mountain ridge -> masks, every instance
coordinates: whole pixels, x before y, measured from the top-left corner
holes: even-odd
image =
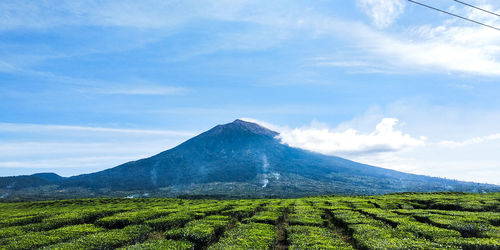
[[[68,177],[45,173],[32,175],[33,184],[29,184],[29,177],[0,177],[0,192],[7,193],[7,197],[14,197],[23,189],[39,194],[31,189],[45,186],[48,197],[52,193],[75,192],[74,197],[119,196],[134,194],[153,196],[206,196],[215,195],[229,197],[295,197],[309,195],[338,194],[382,194],[394,192],[423,192],[446,191],[483,192],[500,191],[500,187],[495,185],[464,182],[434,177],[410,174],[359,163],[338,157],[325,155],[282,144],[278,137],[278,133],[254,123],[238,119],[230,123],[219,125],[184,142],[175,147],[150,157],[129,162],[98,172]],[[22,180],[25,184],[15,184]]]

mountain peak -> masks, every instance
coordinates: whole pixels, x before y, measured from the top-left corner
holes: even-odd
[[[253,133],[258,134],[265,135],[273,137],[274,137],[280,134],[279,133],[271,130],[260,125],[256,123],[251,122],[242,120],[241,119],[237,119],[231,123],[222,126],[232,126],[245,130],[249,131]]]
[[[219,134],[223,132],[231,132],[229,131],[237,132],[235,131],[244,132],[249,132],[253,134],[269,136],[270,137],[274,137],[278,135],[279,135],[279,133],[266,128],[256,123],[246,121],[239,119],[237,119],[233,121],[233,122],[221,125],[219,125],[210,130],[210,134]]]
[[[263,129],[267,129],[256,123],[243,120],[239,119],[237,119],[230,123],[224,125],[229,125],[231,124],[235,126],[240,126],[238,127],[250,129],[258,127]]]
[[[239,119],[234,120],[232,123],[239,124],[257,124],[255,123],[249,122]]]

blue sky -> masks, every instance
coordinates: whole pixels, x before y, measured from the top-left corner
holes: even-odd
[[[218,124],[230,122],[237,118],[255,120],[282,133],[283,142],[294,146],[407,172],[467,180],[500,184],[500,127],[500,32],[442,14],[401,0],[311,1],[101,1],[0,1],[0,176],[50,171],[66,176],[96,171],[160,152]],[[428,4],[500,27],[500,18],[448,1],[421,1]],[[468,2],[500,13],[500,4],[492,0],[471,0]]]

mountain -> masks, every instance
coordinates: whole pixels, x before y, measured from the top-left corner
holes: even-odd
[[[66,179],[65,177],[62,177],[54,173],[39,173],[31,175],[32,177],[36,177],[46,181],[49,182],[54,183],[58,183]]]
[[[500,191],[500,186],[467,182],[410,174],[363,164],[337,157],[324,155],[297,148],[291,147],[280,142],[278,133],[251,122],[236,120],[234,122],[217,126],[171,149],[148,158],[130,162],[99,172],[65,178],[49,173],[24,176],[0,178],[0,192],[7,194],[4,198],[13,199],[22,192],[22,197],[27,198],[32,194],[36,197],[57,197],[131,196],[236,197],[291,197],[326,194],[382,194],[396,192],[431,192],[440,191],[485,192]],[[44,187],[43,195],[35,191]]]

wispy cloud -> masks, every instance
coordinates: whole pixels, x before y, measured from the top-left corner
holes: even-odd
[[[400,0],[357,0],[358,5],[372,20],[375,26],[383,28],[391,25],[404,11],[405,6],[404,1]]]
[[[66,25],[81,26],[120,27],[130,29],[142,29],[151,30],[151,34],[165,33],[182,28],[191,23],[202,20],[233,23],[245,23],[244,29],[216,31],[205,40],[196,44],[188,51],[174,60],[181,60],[195,56],[215,53],[222,50],[233,50],[242,51],[267,49],[278,46],[284,41],[297,38],[313,40],[319,37],[326,37],[335,41],[344,41],[353,46],[351,54],[346,53],[344,58],[321,62],[321,66],[359,68],[351,72],[372,73],[405,73],[430,72],[444,74],[451,72],[492,76],[500,76],[500,33],[482,26],[465,23],[454,18],[450,18],[422,25],[400,25],[394,30],[380,30],[356,21],[337,18],[317,9],[313,10],[306,3],[290,1],[286,3],[287,8],[274,8],[286,2],[253,1],[184,1],[180,4],[174,2],[151,0],[147,1],[104,1],[97,3],[74,1],[61,3],[49,1],[37,2],[26,1],[4,2],[0,3],[0,29],[47,29]],[[395,22],[405,9],[404,0],[357,0],[357,5],[370,16],[377,27],[385,27]],[[456,11],[468,17],[500,26],[500,18],[469,8],[455,7]],[[0,69],[13,70],[9,65],[0,65]],[[489,6],[483,6],[497,12],[490,0]],[[323,52],[335,48],[323,48]],[[149,37],[148,33],[138,37]]]
[[[367,49],[376,55],[380,55],[386,62],[392,60],[394,66],[399,65],[408,68],[444,73],[451,72],[459,72],[473,74],[496,76],[500,75],[500,32],[478,25],[465,23],[455,18],[450,18],[439,24],[430,24],[419,26],[410,26],[405,32],[398,34],[384,34],[371,31],[366,33],[374,43]],[[476,20],[487,19],[491,23],[498,26],[500,19],[469,8],[460,9],[465,16]]]
[[[364,61],[356,60],[358,61],[352,60],[354,61],[334,61],[336,60],[331,61],[327,59],[321,59],[323,60],[318,62],[314,65],[321,66],[341,67],[363,67],[370,66],[370,64]]]
[[[36,173],[36,169],[52,170],[69,175],[97,171],[116,166],[125,162],[147,157],[171,148],[198,133],[196,131],[164,130],[119,128],[82,126],[54,125],[11,123],[0,123],[0,168],[0,176],[7,175],[25,173],[30,169]]]
[[[115,156],[93,157],[86,157],[82,158],[78,157],[64,158],[51,159],[18,161],[0,161],[0,168],[13,168],[36,169],[51,169],[56,172],[62,168],[81,168],[85,171],[86,168],[90,168],[106,166],[114,166],[108,163],[113,162],[125,162],[138,159],[136,154],[129,156]]]
[[[148,86],[132,87],[134,86],[126,88],[122,87],[112,88],[114,87],[109,87],[105,89],[99,89],[97,93],[103,94],[126,95],[176,95],[186,93],[188,90],[182,87],[162,86]]]
[[[176,22],[176,15],[182,13],[174,12],[169,12],[174,15],[164,15],[165,11],[169,8],[175,8],[176,4],[163,1],[142,1],[141,3],[133,1],[123,1],[119,2],[111,1],[87,2],[83,1],[59,2],[55,1],[42,1],[36,2],[28,1],[4,2],[0,3],[0,26],[2,30],[13,29],[44,29],[64,26],[85,25],[110,26],[126,26],[140,28],[154,28],[168,26]]]
[[[353,72],[416,74],[427,72],[441,74],[457,73],[495,77],[500,75],[500,32],[489,28],[459,20],[453,17],[447,17],[425,24],[419,24],[399,25],[397,29],[385,30],[375,29],[362,23],[319,15],[304,17],[304,23],[321,34],[350,43],[351,47],[343,49],[341,53],[334,56],[311,61],[311,65],[322,67],[337,67],[348,68]],[[492,25],[500,26],[500,18],[469,8],[457,8],[456,13],[460,13],[467,17],[486,22]],[[392,5],[399,6],[398,1],[367,0],[362,2],[367,6],[375,6]],[[389,23],[389,21],[379,21],[381,25]],[[420,12],[412,12],[414,16]],[[499,11],[489,6],[493,11]],[[336,35],[342,33],[342,37]]]
[[[52,83],[60,83],[69,86],[78,87],[73,90],[97,94],[122,95],[178,95],[187,93],[190,91],[187,87],[171,86],[165,84],[157,83],[139,79],[127,82],[119,83],[95,79],[87,79],[67,76],[53,73],[22,68],[0,61],[0,72],[19,75],[36,77],[39,79],[45,79]]]
[[[495,133],[497,134],[493,134],[485,136],[480,137],[476,137],[462,141],[445,140],[438,143],[441,145],[454,148],[458,147],[462,147],[476,144],[480,144],[485,142],[497,140],[500,140],[500,133]]]
[[[9,63],[0,61],[0,72],[9,73],[17,71],[16,67]]]
[[[287,8],[273,8],[273,10],[263,11],[268,7],[283,7],[284,2],[250,1],[245,0],[233,1],[211,1],[203,0],[199,1],[187,0],[183,2],[155,0],[136,1],[126,0],[118,2],[111,0],[92,2],[78,0],[67,2],[63,2],[51,0],[34,2],[22,0],[21,1],[0,3],[0,30],[25,29],[48,29],[69,26],[88,26],[119,27],[141,29],[153,29],[157,30],[174,29],[184,25],[194,19],[210,19],[232,21],[250,21],[260,23],[266,22],[266,16],[271,18],[287,11],[294,4],[290,3]],[[275,14],[267,16],[270,12]]]
[[[308,60],[307,67],[324,67],[341,68],[345,68],[346,72],[353,74],[403,74],[402,70],[390,65],[382,64],[375,62],[373,57],[369,56],[362,56],[365,58],[359,58],[358,59],[359,55],[355,54],[356,55],[344,56],[339,56],[316,58],[312,58]]]
[[[117,128],[96,127],[84,126],[53,125],[37,124],[15,123],[0,123],[0,133],[13,132],[38,132],[42,133],[52,131],[70,131],[93,132],[118,133],[125,134],[146,134],[161,135],[184,136],[191,136],[195,134],[194,132],[186,131],[160,130],[131,129]]]
[[[361,69],[375,69],[380,73],[392,73],[397,72],[405,74],[416,74],[424,72],[429,72],[441,74],[462,73],[475,75],[494,76],[500,75],[500,32],[478,26],[462,26],[450,24],[435,26],[429,25],[414,27],[398,34],[385,33],[371,29],[361,24],[352,24],[351,28],[359,32],[350,32],[351,37],[358,48],[355,52],[346,55],[342,58],[336,58],[330,61],[324,60],[317,66],[344,67],[355,67]],[[360,61],[364,63],[351,63]]]

